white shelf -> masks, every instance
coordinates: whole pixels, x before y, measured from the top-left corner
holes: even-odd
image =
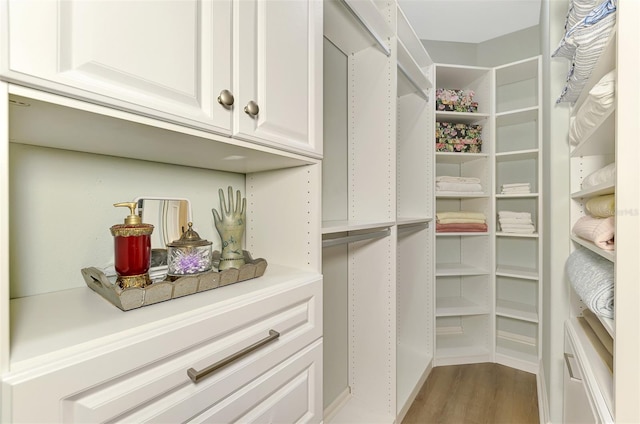
[[[435,273],[436,277],[457,276],[465,276],[482,275],[486,275],[490,273],[486,270],[478,267],[460,263],[451,264],[453,263],[437,263]]]
[[[509,301],[501,299],[497,299],[496,304],[496,315],[516,319],[534,323],[538,323],[539,319],[537,309],[535,306],[518,302]]]
[[[496,355],[500,354],[506,357],[515,359],[533,364],[538,364],[538,359],[537,346],[526,343],[521,343],[510,339],[498,337],[496,347]]]
[[[495,67],[496,79],[496,85],[500,86],[512,84],[521,81],[537,78],[538,74],[538,62],[537,58],[529,58],[531,59],[526,59],[506,65]]]
[[[437,190],[436,193],[436,198],[448,199],[453,199],[474,198],[486,198],[490,197],[490,195],[485,193],[480,193],[476,194],[472,193],[458,194],[439,194]]]
[[[505,237],[526,238],[539,238],[539,234],[535,233],[531,234],[524,234],[512,233],[500,232],[496,232],[496,236],[499,237]]]
[[[500,162],[525,160],[538,159],[539,153],[539,149],[529,149],[517,151],[496,153],[495,155],[496,161]]]
[[[570,237],[572,241],[584,247],[601,256],[610,261],[615,263],[615,250],[610,251],[608,250],[604,250],[598,247],[593,243],[589,241],[572,234]]]
[[[436,152],[436,163],[460,164],[477,160],[485,160],[488,158],[488,154],[484,153],[458,153],[440,152]]]
[[[348,55],[359,52],[373,46],[377,46],[383,54],[388,54],[388,48],[385,41],[393,36],[393,31],[372,0],[333,0],[324,2],[324,36],[331,40],[333,44],[338,45]]]
[[[374,221],[352,220],[337,220],[335,221],[323,221],[322,226],[322,234],[331,234],[352,231],[373,229],[382,228],[387,228],[395,225],[395,221]]]
[[[488,119],[490,115],[485,113],[469,112],[436,111],[436,121],[439,122],[455,123],[474,124],[480,123]]]
[[[424,47],[420,39],[414,30],[402,9],[398,5],[397,28],[397,33],[398,39],[402,41],[402,43],[405,47],[418,66],[418,67],[423,68],[433,65],[433,61]]]
[[[615,185],[611,183],[602,184],[572,193],[571,196],[574,199],[578,199],[598,196],[602,195],[611,194],[615,193]]]
[[[425,91],[432,87],[432,83],[415,61],[401,40],[398,40],[397,60],[398,60],[397,66],[399,71],[398,76],[398,88],[397,93],[398,97],[412,93],[417,93],[428,101]]]
[[[475,303],[474,301],[463,297],[442,297],[436,299],[436,317],[464,316],[473,315],[481,315],[490,313],[489,307]]]
[[[195,129],[73,99],[10,84],[11,99],[27,103],[29,107],[12,107],[10,115],[11,142],[90,153],[240,173],[249,173],[286,168],[315,163],[312,159],[292,154]],[[73,129],[68,125],[73,121]]]
[[[134,337],[140,334],[147,334],[154,328],[159,330],[173,322],[210,311],[213,304],[223,308],[238,301],[241,296],[276,291],[285,285],[314,281],[321,278],[321,274],[270,264],[262,277],[223,287],[124,312],[120,310],[87,287],[73,289],[14,299],[10,303],[11,319],[11,371],[31,367],[72,356],[75,352],[86,351],[90,345],[98,347],[109,341]]]
[[[410,226],[422,224],[427,224],[433,221],[432,217],[419,218],[419,217],[414,218],[404,217],[400,218],[400,216],[395,223],[400,227],[406,226]]]
[[[489,235],[489,232],[436,232],[436,236],[441,237],[459,237],[463,236],[464,237],[481,236],[485,236]]]
[[[535,269],[531,269],[522,267],[510,266],[503,266],[499,265],[496,269],[496,275],[499,276],[510,277],[531,280],[539,280],[539,273]]]
[[[532,107],[524,108],[511,111],[503,112],[496,114],[496,126],[508,126],[521,124],[537,120],[539,115],[539,107],[535,106]]]
[[[533,198],[537,198],[539,197],[539,193],[526,193],[521,194],[496,194],[496,199],[504,199]]]
[[[458,335],[450,334],[437,334],[437,340],[436,359],[451,359],[463,357],[475,357],[489,355],[489,350],[487,347],[479,345],[477,341],[473,338],[462,334]]]

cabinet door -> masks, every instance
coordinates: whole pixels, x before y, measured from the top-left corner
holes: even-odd
[[[322,100],[322,2],[314,0],[303,1],[281,0],[266,1],[252,0],[234,1],[234,88],[238,103],[234,113],[234,130],[237,137],[268,145],[272,145],[296,152],[321,154]]]
[[[108,1],[63,0],[46,2],[40,1],[12,0],[3,5],[9,21],[2,36],[9,42],[9,49],[3,56],[0,71],[5,79],[72,96],[192,126],[230,135],[233,110],[218,103],[218,95],[223,89],[231,90],[231,0],[201,1],[192,0]]]

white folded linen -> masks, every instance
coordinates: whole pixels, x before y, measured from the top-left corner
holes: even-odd
[[[436,182],[436,191],[441,191],[439,190],[448,191],[471,192],[482,192],[482,188],[481,184],[477,183],[464,183],[442,182]]]
[[[519,228],[513,228],[513,226],[502,226],[501,231],[507,233],[528,234],[532,234],[536,231],[532,224],[528,226],[521,226],[524,228],[517,227]]]
[[[499,218],[518,218],[531,219],[531,213],[527,212],[502,211],[499,211],[498,214]]]
[[[499,218],[499,223],[502,224],[528,224],[532,224],[532,222],[531,218]]]
[[[435,180],[437,181],[435,182],[443,182],[462,183],[466,183],[477,184],[481,183],[480,179],[475,177],[466,177],[446,176],[437,176]]]
[[[607,183],[613,184],[615,181],[615,170],[616,172],[615,161],[593,172],[583,179],[581,186],[583,190],[588,188]]]
[[[530,183],[505,183],[507,184],[502,184],[502,187],[503,189],[508,188],[516,188],[525,187],[529,188],[530,187]]]

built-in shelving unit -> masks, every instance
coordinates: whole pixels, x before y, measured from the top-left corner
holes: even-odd
[[[495,303],[496,327],[495,360],[499,363],[532,372],[537,373],[541,354],[540,342],[542,331],[541,315],[542,287],[540,279],[542,267],[542,176],[542,66],[540,56],[495,67],[495,178],[495,210],[497,215],[501,211],[524,212],[530,214],[534,233],[507,232],[503,231],[498,220],[495,236]],[[530,191],[522,193],[503,194],[502,185],[515,183],[527,183]]]
[[[434,153],[424,136],[433,132],[433,63],[396,2],[348,1],[325,1],[325,78],[323,188],[323,261],[325,314],[324,333],[325,339],[324,396],[325,422],[400,422],[429,373],[433,359],[433,280],[434,276],[433,219],[433,193]]]
[[[436,88],[474,90],[474,101],[478,102],[478,112],[435,111],[435,122],[482,125],[482,144],[480,153],[435,152],[436,176],[474,177],[479,179],[483,191],[470,193],[435,192],[436,212],[472,211],[485,213],[489,230],[485,232],[441,232],[435,234],[436,258],[435,274],[436,278],[436,306],[435,311],[436,365],[491,361],[492,355],[493,269],[493,242],[490,236],[494,230],[492,197],[493,193],[492,172],[493,136],[492,119],[492,69],[485,68],[438,64],[436,68]]]
[[[484,212],[489,230],[485,233],[436,233],[436,318],[437,322],[436,364],[448,364],[481,361],[493,361],[536,373],[540,356],[541,260],[541,151],[541,66],[539,56],[494,68],[485,68],[451,65],[437,65],[436,88],[474,90],[479,112],[436,112],[436,121],[482,125],[482,147],[480,153],[436,153],[436,176],[477,177],[482,185],[482,193],[436,193],[436,212],[459,211]],[[530,212],[535,231],[531,233],[517,233],[502,231],[497,217],[498,211]],[[529,183],[529,192],[502,193],[502,184]],[[472,337],[467,334],[467,328],[480,332]],[[476,343],[475,349],[469,350],[469,342]],[[460,340],[460,350],[456,349],[456,338]]]
[[[616,107],[612,107],[605,113],[596,118],[591,129],[584,134],[577,145],[570,147],[571,189],[569,196],[571,200],[571,216],[570,229],[582,217],[588,214],[586,204],[588,200],[599,196],[615,194],[617,208],[619,200],[614,180],[593,186],[583,186],[584,179],[593,172],[611,163],[616,162]],[[570,318],[566,323],[566,333],[581,370],[583,381],[596,415],[606,422],[613,421],[615,407],[614,402],[614,375],[603,360],[589,335],[592,331],[580,323],[586,306],[572,287],[570,293]],[[589,90],[597,84],[603,76],[616,68],[616,33],[613,31],[583,91],[570,111],[573,121],[587,98]],[[618,267],[616,250],[604,250],[591,241],[580,237],[571,232],[569,237],[572,242],[572,250],[584,248],[614,264],[614,268]],[[600,322],[611,337],[615,337],[616,323],[614,319],[596,315]],[[614,272],[617,280],[618,271]]]

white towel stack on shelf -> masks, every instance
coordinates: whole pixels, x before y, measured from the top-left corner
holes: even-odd
[[[436,178],[436,194],[452,194],[456,195],[465,194],[482,194],[483,192],[482,186],[479,178],[471,177],[440,176]]]
[[[531,214],[527,212],[498,211],[498,218],[500,226],[502,232],[508,233],[527,234],[532,234],[536,231],[531,218]]]
[[[513,194],[513,195],[518,194],[527,194],[531,193],[530,183],[511,183],[507,184],[502,184],[502,194],[508,195]]]

